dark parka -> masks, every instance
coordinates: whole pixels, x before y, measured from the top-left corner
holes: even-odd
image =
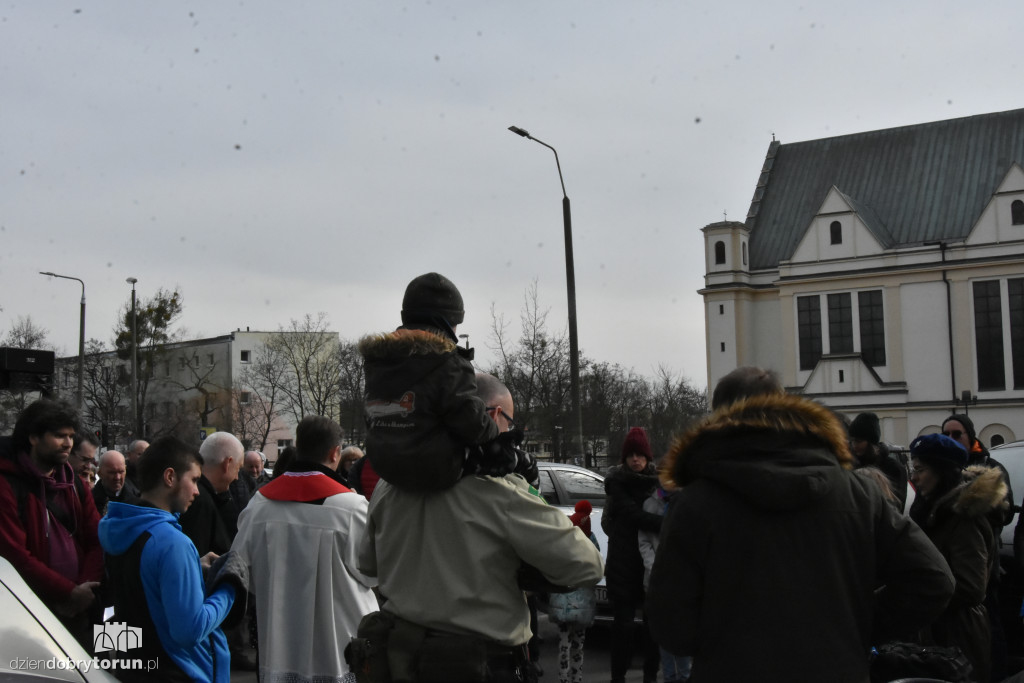
[[[375,471],[386,481],[405,490],[424,491],[444,489],[454,484],[461,476],[467,447],[493,441],[499,434],[497,425],[487,414],[484,403],[476,395],[475,371],[470,361],[471,353],[443,336],[421,329],[400,328],[392,333],[363,338],[357,347],[364,359],[368,431],[365,450]]]
[[[997,540],[990,521],[993,516],[1000,514],[1006,504],[1007,488],[1000,470],[982,465],[967,467],[964,473],[964,482],[938,498],[920,525],[950,565],[956,584],[956,589],[944,612],[922,634],[922,643],[959,646],[974,666],[974,680],[988,681],[991,664],[991,651],[989,618],[984,604],[988,582],[998,560]]]
[[[237,531],[237,519],[238,513],[229,492],[216,492],[208,478],[204,474],[198,482],[199,495],[194,499],[188,509],[180,515],[179,522],[182,532],[192,540],[201,558],[209,552],[214,552],[219,555],[227,552]]]
[[[644,511],[643,504],[658,484],[658,478],[653,464],[649,463],[641,473],[632,472],[625,464],[612,467],[605,478],[606,499],[602,517],[602,527],[608,536],[606,568],[607,588],[613,599],[639,603],[643,598],[644,563],[639,548],[638,531],[647,531],[656,533],[660,530],[663,518],[659,515]]]
[[[869,681],[868,658],[871,645],[918,631],[942,611],[954,588],[948,565],[920,528],[887,503],[875,482],[853,472],[844,431],[830,410],[798,396],[772,395],[745,399],[712,414],[675,442],[662,468],[666,486],[684,486],[668,509],[651,578],[646,607],[652,633],[661,646],[674,654],[695,656],[691,681]]]

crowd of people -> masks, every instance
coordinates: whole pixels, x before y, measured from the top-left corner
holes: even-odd
[[[612,613],[610,680],[623,683],[639,642],[644,683],[692,681],[870,681],[873,657],[900,672],[899,651],[957,669],[966,681],[1000,680],[1008,673],[998,609],[998,535],[1014,514],[1008,476],[980,444],[967,415],[951,415],[940,432],[915,438],[907,462],[884,448],[877,415],[863,413],[848,423],[826,406],[785,392],[772,372],[742,367],[725,377],[712,393],[712,413],[683,431],[659,463],[643,428],[628,430],[618,464],[607,471],[602,526],[608,538],[604,562],[591,527],[592,505],[583,500],[569,516],[541,497],[535,460],[520,449],[513,397],[496,377],[474,371],[471,351],[459,346],[456,328],[464,318],[462,297],[448,278],[429,272],[407,286],[399,329],[361,342],[366,371],[367,452],[344,444],[340,425],[322,416],[308,415],[297,424],[294,448],[281,453],[270,477],[265,456],[226,432],[212,433],[196,447],[170,435],[106,451],[82,427],[74,407],[45,397],[23,410],[10,437],[0,438],[0,551],[88,652],[105,611],[144,633],[139,647],[122,654],[159,662],[155,671],[118,670],[120,679],[227,682],[232,668],[258,671],[261,681],[529,682],[537,680],[536,621],[529,595],[544,594],[559,635],[559,682],[581,683],[586,629],[595,621],[595,584],[605,576]],[[907,514],[908,481],[917,495]]]

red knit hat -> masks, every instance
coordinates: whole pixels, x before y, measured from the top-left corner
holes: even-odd
[[[652,461],[652,454],[650,444],[646,433],[644,429],[639,427],[635,427],[630,429],[623,443],[622,448],[620,462],[624,463],[627,457],[632,454],[637,453],[643,455],[648,461]]]
[[[591,532],[591,524],[590,515],[592,512],[592,506],[590,502],[585,500],[581,500],[575,504],[575,512],[569,516],[572,523],[580,528],[589,539]]]

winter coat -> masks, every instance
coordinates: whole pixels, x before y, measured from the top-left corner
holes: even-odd
[[[599,551],[566,514],[535,495],[521,475],[500,477],[466,476],[444,492],[412,493],[381,482],[369,503],[369,517],[359,554],[359,571],[379,579],[380,593],[389,598],[382,609],[428,629],[478,636],[513,648],[524,644],[531,638],[529,607],[518,577],[523,563],[533,566],[548,582],[563,586],[593,586],[600,580],[604,568]]]
[[[470,361],[472,353],[446,338],[425,330],[401,328],[392,333],[362,338],[358,348],[364,359],[368,432],[365,451],[379,476],[397,487],[413,491],[432,491],[449,487],[461,477],[467,446],[479,445],[497,438],[498,426],[488,415],[484,404],[476,395],[475,371]]]
[[[974,666],[974,679],[988,682],[991,662],[989,617],[984,604],[989,578],[998,560],[997,540],[990,523],[993,514],[1001,514],[1007,493],[1000,469],[975,464],[965,470],[963,483],[942,495],[936,500],[921,523],[922,528],[948,562],[956,582],[956,589],[944,612],[922,633],[922,643],[949,646],[958,645]]]
[[[653,464],[649,463],[647,468],[639,473],[632,472],[626,465],[613,466],[605,478],[606,501],[602,517],[602,527],[608,535],[608,545],[606,565],[606,583],[610,598],[614,600],[643,602],[644,565],[638,542],[638,531],[660,532],[663,517],[643,510],[644,502],[657,486],[658,481]]]
[[[237,511],[229,492],[215,492],[210,481],[204,474],[198,482],[199,495],[195,498],[185,513],[181,514],[179,524],[184,533],[192,541],[200,555],[203,556],[212,551],[220,555],[228,551],[237,530]],[[228,520],[232,520],[230,528]]]
[[[8,559],[37,595],[49,606],[67,599],[78,584],[90,581],[101,581],[103,574],[103,557],[97,534],[99,516],[88,487],[80,482],[68,463],[56,468],[52,477],[45,477],[36,469],[27,455],[10,453],[10,440],[5,438],[0,446],[0,527],[0,555]],[[78,556],[77,575],[70,577],[51,568],[50,533],[70,533],[71,541]],[[53,525],[61,524],[47,509],[47,496],[54,500],[55,506],[69,512],[69,525],[59,529]]]
[[[229,652],[226,638],[220,626],[234,604],[235,588],[226,583],[207,596],[198,554],[194,545],[182,532],[175,514],[143,504],[135,505],[112,502],[99,527],[100,540],[105,551],[116,556],[126,554],[144,531],[151,536],[142,548],[139,569],[143,594],[118,596],[120,602],[132,601],[145,604],[162,646],[177,666],[195,681],[226,683],[230,680]],[[144,639],[153,635],[142,633]]]
[[[102,517],[106,513],[109,502],[117,502],[135,504],[140,496],[140,492],[132,482],[126,478],[123,486],[116,496],[111,497],[108,493],[102,482],[96,483],[92,488],[92,496],[99,515]]]
[[[665,488],[682,487],[669,506],[651,578],[646,607],[652,634],[661,647],[674,654],[694,656],[691,681],[867,681],[870,646],[921,629],[943,610],[955,586],[945,560],[916,524],[898,513],[872,481],[853,473],[844,430],[831,411],[805,398],[787,395],[754,396],[723,408],[706,418],[675,442],[662,468]]]

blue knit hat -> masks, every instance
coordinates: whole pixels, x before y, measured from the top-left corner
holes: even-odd
[[[942,434],[929,434],[917,438],[910,444],[911,457],[919,458],[930,464],[944,465],[952,465],[959,469],[963,469],[967,465],[968,459],[967,451],[962,444],[955,440]]]

